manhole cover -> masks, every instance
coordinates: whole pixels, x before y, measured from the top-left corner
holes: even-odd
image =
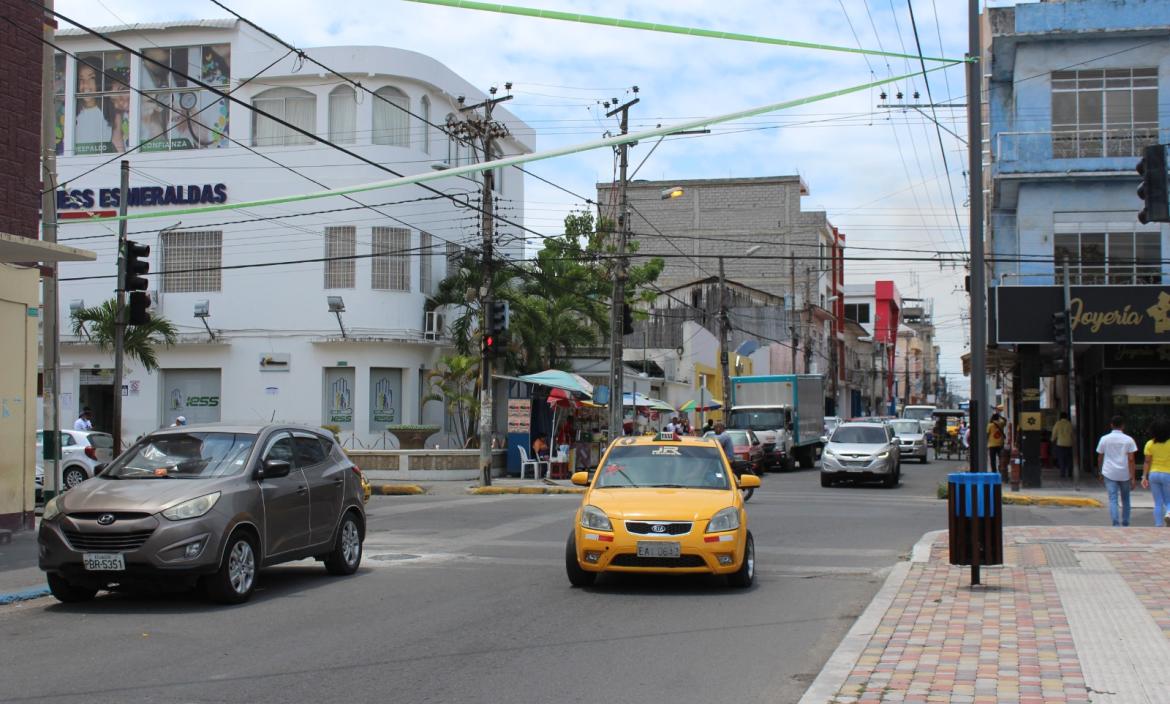
[[[420,559],[419,555],[400,553],[389,553],[387,554],[381,554],[370,556],[369,559],[381,561],[402,561]]]

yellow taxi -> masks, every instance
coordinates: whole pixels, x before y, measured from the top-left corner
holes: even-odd
[[[760,478],[748,473],[737,479],[716,439],[684,437],[666,433],[656,436],[619,438],[610,445],[592,479],[586,471],[573,474],[572,483],[587,487],[566,547],[566,569],[569,581],[575,587],[589,586],[602,572],[651,573],[707,573],[725,575],[732,586],[746,588],[753,584],[755,569],[755,550],[740,489],[759,488]]]

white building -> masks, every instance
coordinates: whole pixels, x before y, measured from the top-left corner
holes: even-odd
[[[123,385],[125,439],[185,417],[191,422],[281,420],[340,425],[346,446],[384,446],[388,423],[445,423],[440,403],[423,404],[425,376],[439,358],[443,341],[436,317],[425,314],[426,299],[445,276],[447,260],[461,245],[479,247],[479,222],[480,183],[472,178],[452,177],[431,184],[455,200],[412,186],[265,207],[129,221],[129,239],[150,246],[152,313],[175,322],[182,335],[177,347],[159,349],[159,370],[151,374],[129,359]],[[113,297],[117,225],[70,219],[117,211],[120,152],[131,163],[129,213],[184,210],[207,204],[289,196],[394,177],[248,109],[252,105],[399,173],[419,173],[475,158],[436,126],[459,114],[460,96],[471,106],[484,94],[427,55],[384,47],[323,47],[306,53],[387,99],[360,91],[236,21],[195,21],[101,29],[106,34],[173,67],[170,74],[85,32],[61,31],[57,64],[60,241],[97,251],[97,262],[61,265],[61,317],[68,322],[71,305],[94,306]],[[71,420],[83,405],[94,408],[97,427],[111,427],[113,354],[101,352],[82,335],[62,338],[62,414]],[[495,195],[514,224],[497,221],[498,254],[522,257],[523,181],[520,171],[499,173]],[[493,115],[511,134],[497,143],[502,155],[533,151],[533,130],[500,107]],[[191,76],[220,87],[245,104],[229,103],[190,81]],[[326,298],[341,297],[345,312],[333,313]],[[205,301],[208,317],[194,317]]]

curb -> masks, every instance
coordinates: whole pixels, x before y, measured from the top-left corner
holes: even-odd
[[[425,489],[421,486],[413,484],[373,484],[371,487],[372,495],[421,495],[426,493]]]
[[[1016,494],[1003,494],[1003,504],[1037,506],[1059,506],[1068,507],[1101,508],[1105,506],[1101,501],[1093,498],[1081,497],[1042,496],[1038,495]]]
[[[923,563],[929,560],[930,550],[938,535],[946,531],[938,530],[926,533],[913,547],[910,561],[900,561],[893,567],[884,584],[861,615],[855,622],[797,704],[826,704],[835,700],[837,694],[842,688],[907,578],[914,563]]]
[[[35,599],[50,595],[50,590],[46,587],[40,587],[17,592],[5,593],[0,593],[0,605],[6,605]]]
[[[576,487],[551,487],[539,486],[505,487],[488,486],[490,487],[474,487],[467,489],[467,494],[478,495],[500,495],[511,494],[536,495],[543,494],[556,495],[579,494],[585,493],[585,489]]]

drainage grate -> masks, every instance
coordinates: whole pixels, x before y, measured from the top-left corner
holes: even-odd
[[[380,561],[402,561],[420,559],[419,555],[399,553],[387,553],[368,556],[368,559]]]
[[[1070,546],[1065,543],[1044,543],[1043,548],[1049,566],[1056,568],[1079,568],[1081,565],[1076,555]]]

